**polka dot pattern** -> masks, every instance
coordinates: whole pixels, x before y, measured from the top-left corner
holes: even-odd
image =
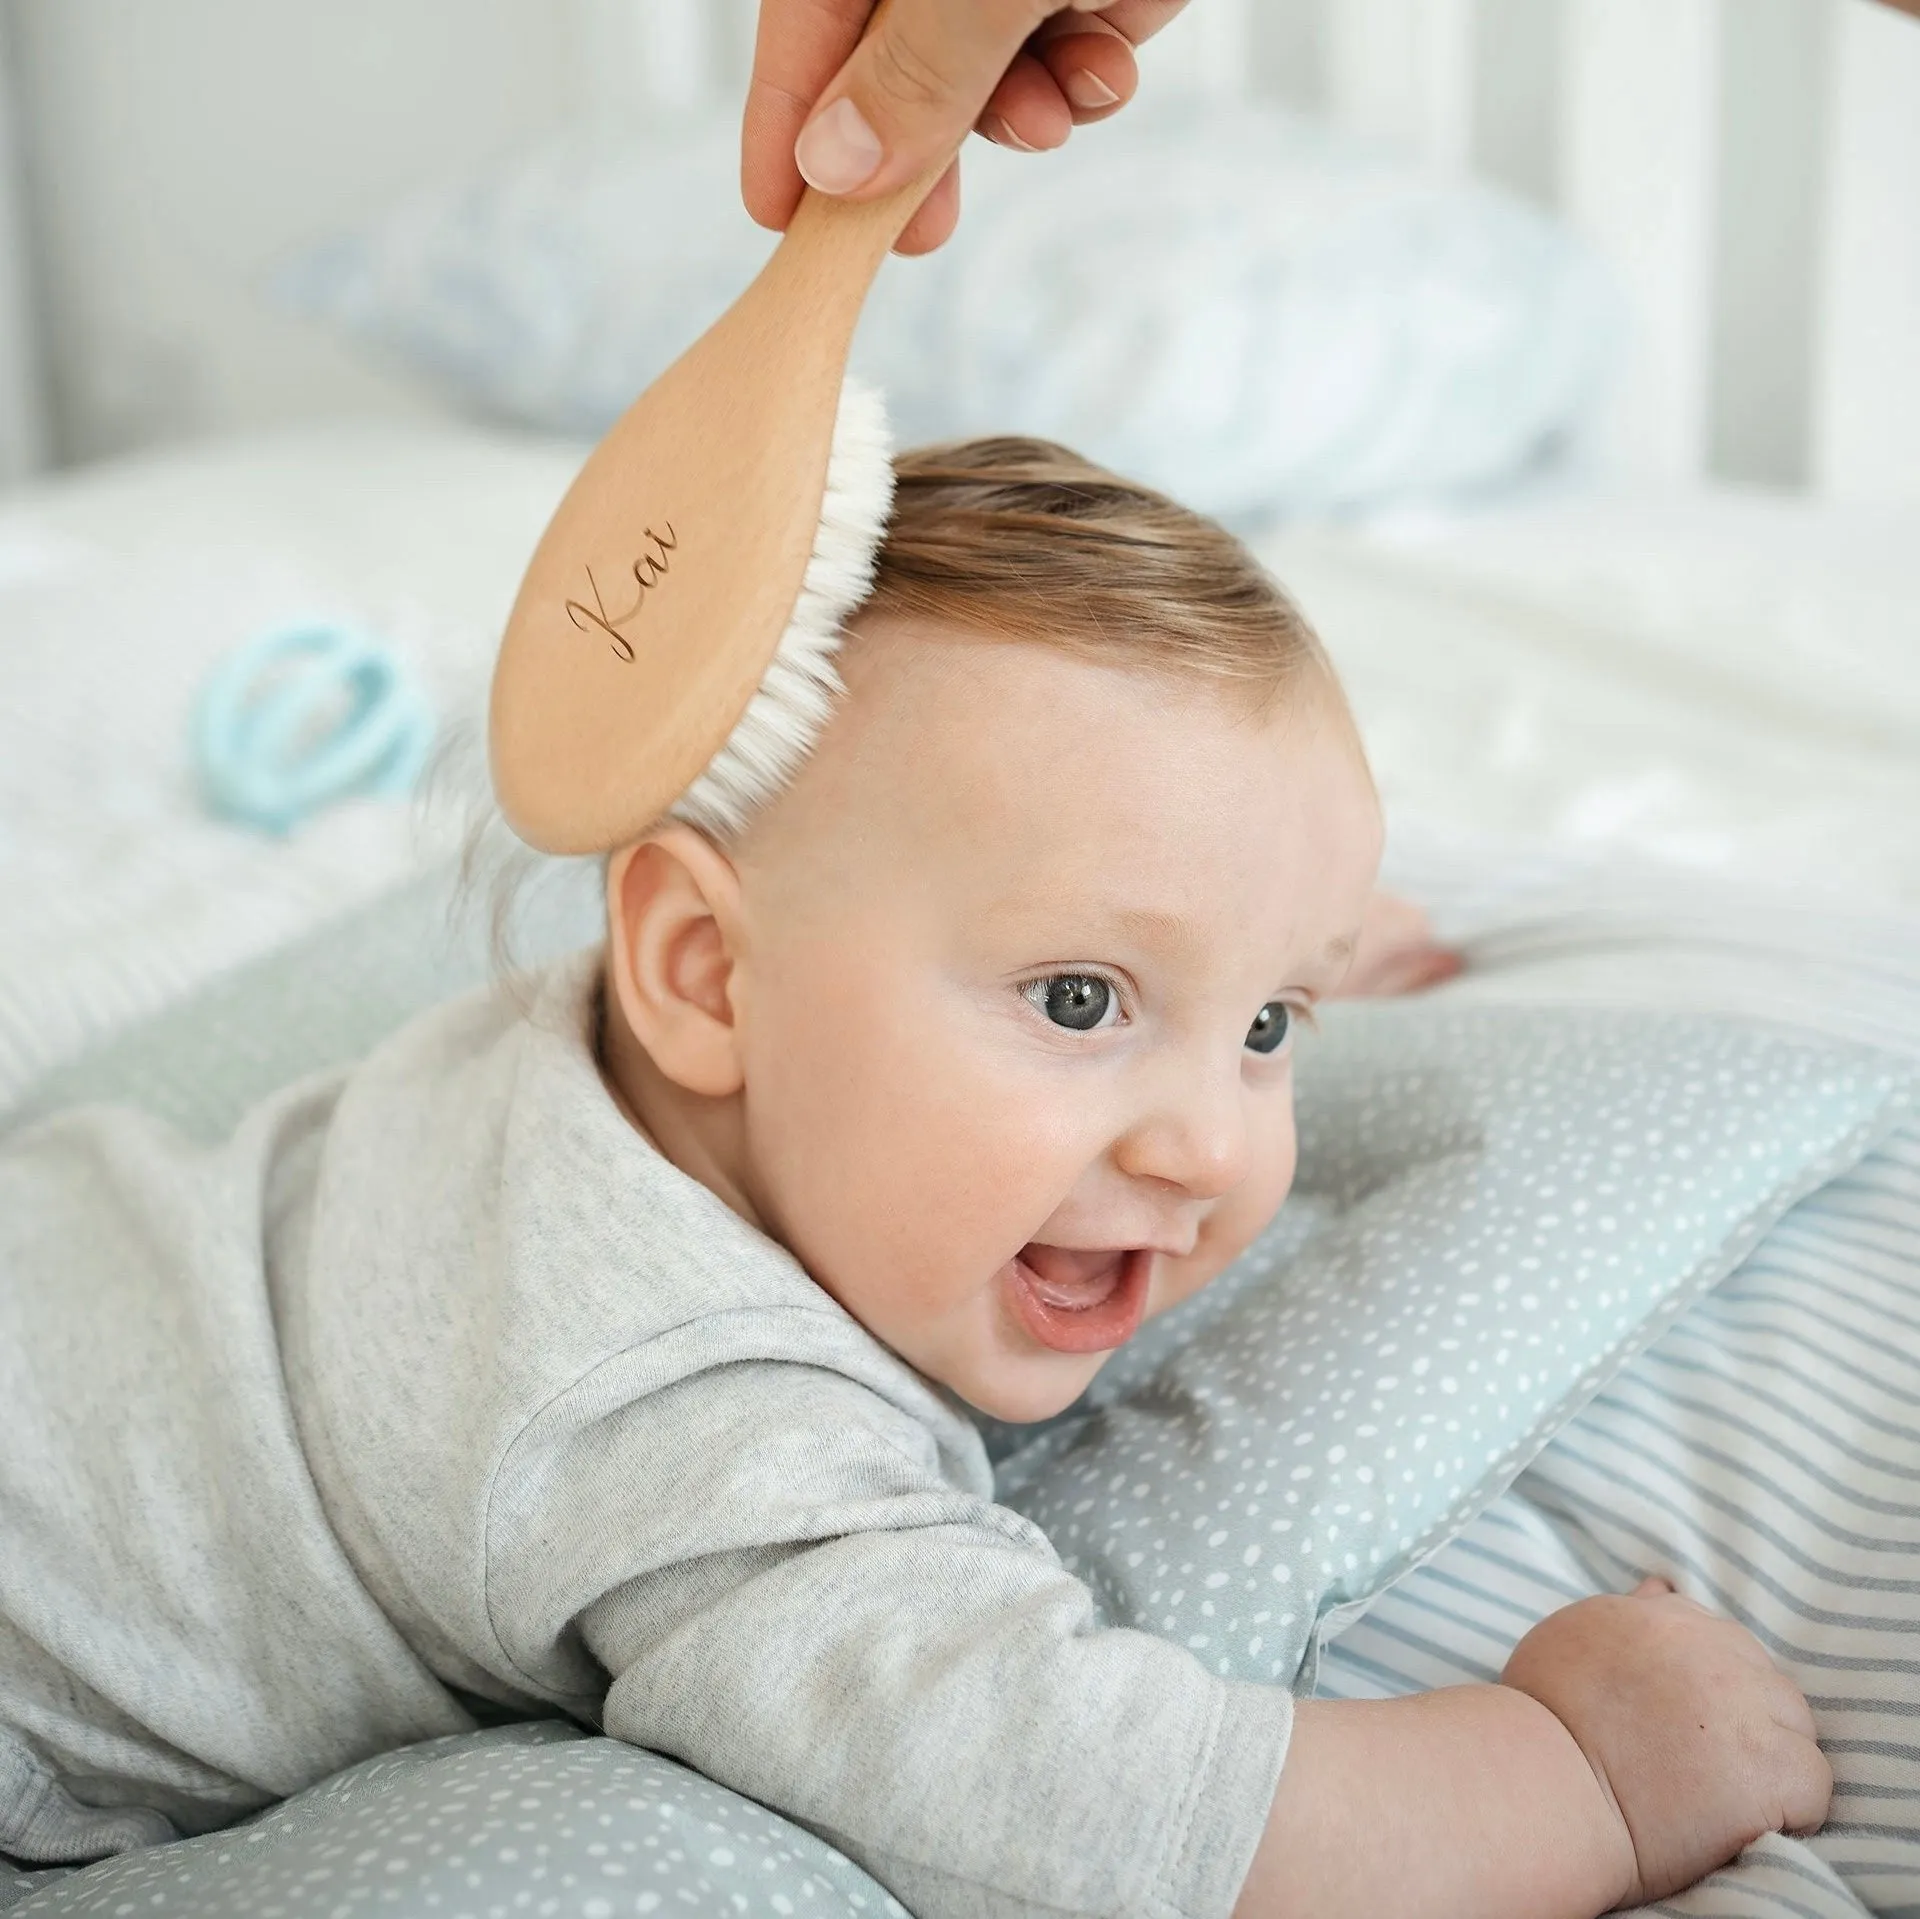
[[[1144,1331],[1075,1410],[1000,1464],[1000,1497],[1041,1525],[1111,1620],[1172,1639],[1218,1674],[1310,1688],[1318,1641],[1471,1520],[1593,1395],[1693,1299],[1728,1273],[1796,1198],[1856,1161],[1875,1136],[1902,1074],[1885,1057],[1730,1021],[1634,1011],[1426,1006],[1417,1000],[1335,1009],[1324,1036],[1303,1046],[1297,1077],[1302,1156],[1295,1194],[1270,1232],[1198,1299]]]
[[[74,1874],[42,1880],[9,1919],[376,1919],[735,1919],[907,1919],[904,1908],[848,1859],[778,1815],[662,1757],[551,1722],[437,1740],[365,1762],[238,1828],[122,1855]]]

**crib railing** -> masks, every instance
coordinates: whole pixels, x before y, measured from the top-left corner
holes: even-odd
[[[40,373],[34,339],[35,319],[18,170],[14,160],[18,136],[10,80],[10,53],[6,15],[0,10],[0,488],[38,469],[45,459],[45,423],[42,412]]]
[[[1920,501],[1920,25],[1862,0],[1197,0],[1144,58],[1148,88],[1268,98],[1398,146],[1436,166],[1486,174],[1556,209],[1609,259],[1636,318],[1634,359],[1613,413],[1611,455],[1622,471],[1680,482],[1710,474],[1868,499]],[[738,97],[751,47],[754,0],[578,0],[597,87],[631,111],[636,76],[646,99],[663,108]]]

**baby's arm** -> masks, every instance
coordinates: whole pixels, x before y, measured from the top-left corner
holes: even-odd
[[[1346,1912],[1391,1913],[1402,1919],[1580,1919],[1665,1896],[1723,1864],[1762,1832],[1814,1828],[1824,1819],[1832,1784],[1804,1698],[1748,1633],[1650,1581],[1632,1596],[1592,1599],[1553,1615],[1520,1643],[1499,1685],[1459,1687],[1392,1701],[1303,1703],[1264,1837],[1235,1909],[1236,1919],[1291,1919]]]
[[[1633,1851],[1600,1783],[1565,1726],[1540,1702],[1503,1685],[1456,1687],[1389,1701],[1306,1701],[1297,1708],[1292,1743],[1263,1839],[1235,1909],[1236,1919],[1291,1919],[1343,1913],[1378,1913],[1408,1919],[1590,1919],[1618,1904],[1633,1872]]]
[[[1595,1598],[1551,1616],[1517,1647],[1502,1683],[1393,1702],[1293,1704],[1283,1689],[1211,1676],[1189,1651],[1139,1631],[1110,1627],[1033,1526],[941,1474],[934,1435],[945,1430],[833,1370],[742,1351],[753,1314],[699,1320],[637,1355],[656,1379],[690,1356],[704,1367],[634,1398],[590,1378],[582,1423],[542,1446],[510,1505],[488,1573],[488,1619],[504,1648],[578,1647],[607,1676],[601,1723],[609,1734],[667,1754],[815,1829],[924,1916],[1235,1913],[1241,1918],[1578,1919],[1691,1882],[1768,1828],[1817,1823],[1830,1785],[1804,1701],[1745,1632],[1671,1595]],[[781,1341],[839,1341],[830,1318],[807,1308]],[[918,1384],[876,1365],[875,1377],[917,1409]]]

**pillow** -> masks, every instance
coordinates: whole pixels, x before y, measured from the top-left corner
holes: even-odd
[[[204,1919],[263,1919],[264,1915],[379,1913],[391,1919],[454,1919],[455,1915],[541,1913],[575,1919],[623,1919],[651,1913],[802,1915],[804,1919],[906,1919],[904,1908],[857,1866],[812,1834],[668,1759],[552,1721],[449,1737],[367,1760],[236,1828],[121,1855],[75,1873],[10,1876],[0,1861],[0,1909],[19,1919],[79,1919],[134,1910]]]
[[[1614,297],[1593,259],[1557,224],[1497,190],[1424,176],[1312,124],[1250,106],[1174,106],[1130,112],[1049,156],[1018,156],[979,142],[967,152],[967,214],[954,241],[926,260],[892,262],[881,275],[856,344],[855,365],[887,390],[902,442],[989,430],[1051,436],[1228,519],[1475,491],[1510,480],[1582,429],[1619,334]],[[283,301],[394,355],[480,414],[595,438],[743,287],[773,245],[739,207],[737,128],[732,115],[672,125],[622,142],[568,140],[460,185],[421,194],[362,230],[331,239],[289,264],[276,283]]]
[[[1000,1498],[1042,1526],[1110,1619],[1184,1643],[1220,1674],[1312,1688],[1320,1645],[1472,1520],[1619,1370],[1744,1258],[1799,1199],[1860,1161],[1911,1109],[1913,1076],[1891,1056],[1732,1021],[1656,1012],[1457,1006],[1417,999],[1336,1006],[1297,1066],[1301,1157],[1295,1193],[1268,1234],[1205,1294],[1147,1328],[1106,1367],[1082,1406],[1000,1464]]]

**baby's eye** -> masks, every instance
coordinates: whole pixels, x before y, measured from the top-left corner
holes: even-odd
[[[1118,1013],[1118,995],[1106,979],[1090,975],[1062,974],[1036,980],[1023,989],[1026,998],[1054,1024],[1074,1031],[1090,1031],[1113,1023],[1112,1017]]]
[[[1263,1006],[1255,1018],[1244,1041],[1245,1049],[1264,1055],[1275,1053],[1286,1040],[1292,1024],[1291,1010],[1284,1001],[1272,1001]]]

